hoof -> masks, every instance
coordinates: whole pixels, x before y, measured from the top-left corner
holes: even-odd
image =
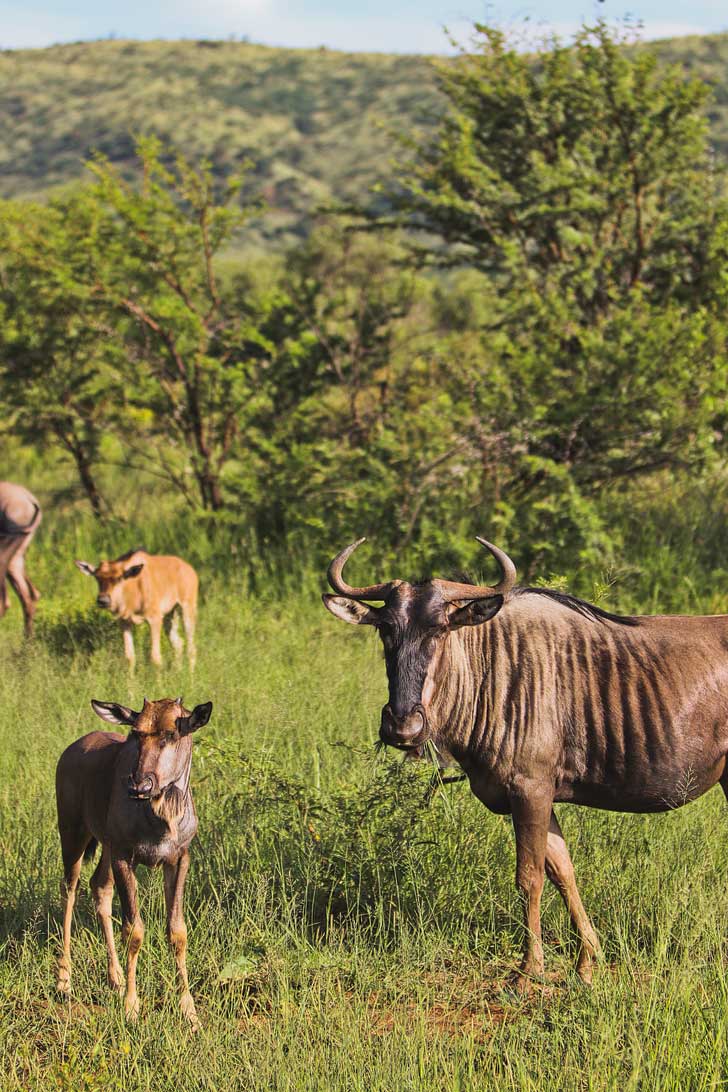
[[[137,997],[132,1000],[127,999],[125,1003],[125,1016],[128,1023],[135,1023],[138,1021],[140,1008]]]
[[[191,1031],[196,1032],[200,1030],[200,1024],[197,1016],[193,998],[188,992],[182,996],[180,1000],[180,1008],[182,1013],[189,1023]]]
[[[66,995],[70,994],[70,983],[71,969],[69,964],[64,960],[59,962],[57,970],[56,986],[56,990],[59,994]]]

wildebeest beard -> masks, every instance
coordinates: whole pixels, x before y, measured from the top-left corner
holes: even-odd
[[[159,795],[150,800],[152,811],[157,817],[167,823],[173,836],[176,836],[177,825],[184,815],[185,811],[187,793],[182,791],[177,784],[173,782],[165,787]]]

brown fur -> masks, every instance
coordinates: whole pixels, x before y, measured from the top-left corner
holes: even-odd
[[[382,711],[381,739],[416,754],[432,739],[441,755],[459,761],[476,796],[494,812],[512,814],[518,854],[516,880],[525,908],[526,940],[519,987],[544,972],[539,906],[545,874],[554,882],[564,899],[581,942],[577,970],[589,982],[599,942],[578,893],[571,862],[552,804],[566,802],[621,811],[652,812],[677,808],[719,783],[728,795],[728,616],[695,617],[663,616],[629,618],[612,615],[573,598],[543,590],[514,588],[510,579],[499,590],[473,588],[470,602],[466,585],[431,579],[418,585],[392,581],[382,607],[371,607],[348,594],[323,597],[329,610],[344,621],[375,625],[383,640],[389,681],[389,701]],[[331,584],[341,591],[341,578]]]
[[[151,632],[151,660],[157,667],[161,665],[161,632],[163,623],[168,622],[168,635],[176,655],[181,655],[183,644],[178,628],[177,607],[181,613],[184,626],[190,667],[194,668],[196,653],[194,638],[197,612],[198,578],[192,566],[176,556],[151,555],[142,550],[135,550],[115,560],[104,560],[95,568],[85,561],[76,561],[77,566],[84,574],[95,576],[98,586],[97,605],[110,610],[121,621],[126,658],[133,669],[135,659],[132,626],[147,621]]]
[[[34,615],[40,594],[25,570],[25,554],[41,521],[42,516],[39,501],[24,487],[14,483],[2,481],[0,485],[0,618],[4,615],[10,604],[5,581],[9,582],[19,599],[23,611],[25,636],[32,636]]]
[[[129,945],[125,1005],[129,1018],[137,1015],[136,963],[145,930],[137,908],[135,871],[138,864],[163,865],[168,936],[177,964],[182,1010],[194,1027],[198,1023],[186,976],[186,929],[182,910],[185,879],[189,865],[189,846],[197,832],[197,818],[189,782],[192,754],[192,733],[209,721],[212,704],[198,706],[190,713],[177,698],[145,702],[139,713],[114,703],[92,702],[95,712],[109,723],[131,727],[129,736],[95,730],[70,745],[59,758],[56,775],[56,797],[64,870],[62,893],[64,899],[63,950],[58,962],[57,990],[67,994],[70,990],[71,961],[70,948],[72,914],[83,856],[97,843],[102,847],[101,859],[91,880],[92,893],[107,946],[109,984],[120,990],[124,982],[115,947],[111,919],[112,892],[116,885],[122,907],[122,936]]]

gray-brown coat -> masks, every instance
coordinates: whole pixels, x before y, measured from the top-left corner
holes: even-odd
[[[515,586],[516,568],[504,552],[480,539],[501,564],[503,577],[495,588],[434,579],[415,584],[399,581],[353,589],[342,578],[343,565],[359,542],[338,554],[329,568],[329,581],[337,594],[323,596],[327,609],[346,622],[375,625],[384,643],[390,698],[382,713],[380,736],[385,743],[419,754],[429,739],[461,765],[476,796],[493,811],[512,815],[517,847],[517,884],[525,905],[526,939],[519,988],[544,971],[539,907],[545,872],[562,894],[581,942],[577,969],[582,978],[590,981],[598,940],[578,894],[571,860],[552,806],[559,801],[622,811],[653,812],[675,808],[697,797],[719,781],[728,795],[728,617],[620,617],[558,592]],[[366,605],[363,600],[383,600],[381,608]]]

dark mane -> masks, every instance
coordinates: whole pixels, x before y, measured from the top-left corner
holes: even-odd
[[[520,595],[531,594],[540,595],[550,599],[571,610],[593,621],[600,622],[608,622],[635,627],[641,623],[639,617],[617,615],[571,595],[550,588],[524,587],[516,589],[514,594]]]
[[[129,550],[115,560],[119,562],[128,560],[132,556],[136,553],[141,552],[147,552],[142,545],[140,546]]]

